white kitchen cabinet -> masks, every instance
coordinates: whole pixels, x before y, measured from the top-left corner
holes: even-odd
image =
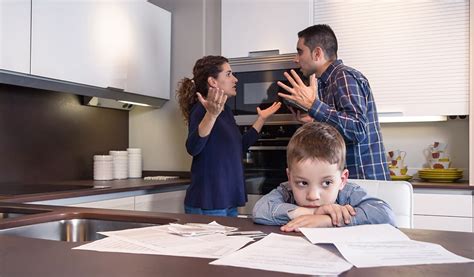
[[[143,0],[137,5],[128,4],[129,19],[131,23],[129,56],[126,70],[127,80],[125,90],[134,93],[166,99],[170,99],[170,81],[171,59],[171,13]]]
[[[473,232],[473,197],[468,190],[465,194],[458,194],[461,192],[451,193],[447,192],[443,193],[438,191],[434,192],[426,191],[419,192],[415,191],[414,196],[414,228],[421,229],[428,229],[454,231]]]
[[[76,1],[32,0],[32,31],[31,74],[60,80],[101,87],[112,87],[139,94],[169,99],[170,71],[171,19],[170,13],[144,0],[114,1]]]
[[[149,195],[136,196],[135,201],[135,210],[140,211],[166,212],[171,213],[184,213],[184,201],[186,190],[181,190],[179,191],[175,191],[158,193]]]
[[[87,202],[78,204],[68,205],[71,206],[78,207],[97,208],[110,209],[127,210],[131,210],[133,211],[135,207],[135,197],[131,196],[133,197],[127,197],[115,199],[104,200],[91,202]]]
[[[30,73],[30,16],[31,4],[30,0],[0,0],[0,69],[1,69],[25,73]]]
[[[312,25],[313,19],[313,13],[312,0],[288,0],[284,1],[262,0],[222,0],[221,5],[221,19],[222,23],[221,34],[221,54],[229,58],[242,57],[247,57],[251,51],[279,50],[281,55],[282,53],[296,53],[297,33],[307,27]]]
[[[447,231],[451,231],[472,232],[473,230],[473,223],[472,218],[464,217],[456,217],[438,216],[416,215],[414,217],[414,224],[415,228],[420,229],[442,230]]]

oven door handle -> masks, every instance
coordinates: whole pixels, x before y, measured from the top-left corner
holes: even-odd
[[[249,147],[249,150],[253,151],[255,150],[259,151],[272,150],[286,150],[287,148],[287,146],[253,146]]]

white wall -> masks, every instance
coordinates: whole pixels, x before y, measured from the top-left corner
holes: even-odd
[[[191,159],[185,149],[185,142],[187,135],[187,128],[184,123],[174,95],[179,81],[184,77],[192,77],[192,68],[196,60],[205,55],[220,53],[220,0],[197,0],[193,1],[179,0],[152,0],[151,2],[171,12],[172,16],[171,73],[171,100],[160,109],[136,108],[129,113],[129,139],[130,147],[137,147],[142,148],[144,170],[190,170]]]
[[[191,77],[193,64],[196,60],[206,54],[220,54],[220,0],[197,0],[193,1],[181,0],[153,0],[152,2],[163,8],[172,12],[172,46],[171,69],[171,100],[160,109],[136,108],[130,112],[130,129],[129,138],[131,147],[139,147],[143,149],[144,165],[144,170],[190,170],[191,157],[187,154],[184,146],[187,134],[187,129],[184,123],[175,99],[174,94],[178,81],[185,76]],[[386,150],[399,149],[407,152],[406,162],[409,168],[409,174],[413,174],[417,169],[421,168],[426,161],[423,151],[431,143],[435,141],[442,141],[448,143],[448,150],[452,157],[453,162],[452,166],[466,169],[463,177],[468,178],[467,170],[469,166],[469,127],[468,120],[455,119],[444,122],[422,123],[398,123],[382,124],[382,129]]]

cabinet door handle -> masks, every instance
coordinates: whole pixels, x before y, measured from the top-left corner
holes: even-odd
[[[279,55],[279,49],[273,49],[269,50],[253,51],[249,51],[248,57],[259,57],[266,56]]]

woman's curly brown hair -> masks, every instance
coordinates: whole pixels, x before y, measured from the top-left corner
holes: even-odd
[[[178,88],[176,92],[176,97],[185,121],[188,122],[191,108],[198,101],[196,92],[200,92],[203,97],[206,97],[209,89],[207,79],[212,77],[217,79],[218,75],[222,70],[222,66],[224,63],[228,63],[228,59],[221,56],[204,56],[204,57],[196,61],[193,70],[193,79],[183,78],[178,85]]]

